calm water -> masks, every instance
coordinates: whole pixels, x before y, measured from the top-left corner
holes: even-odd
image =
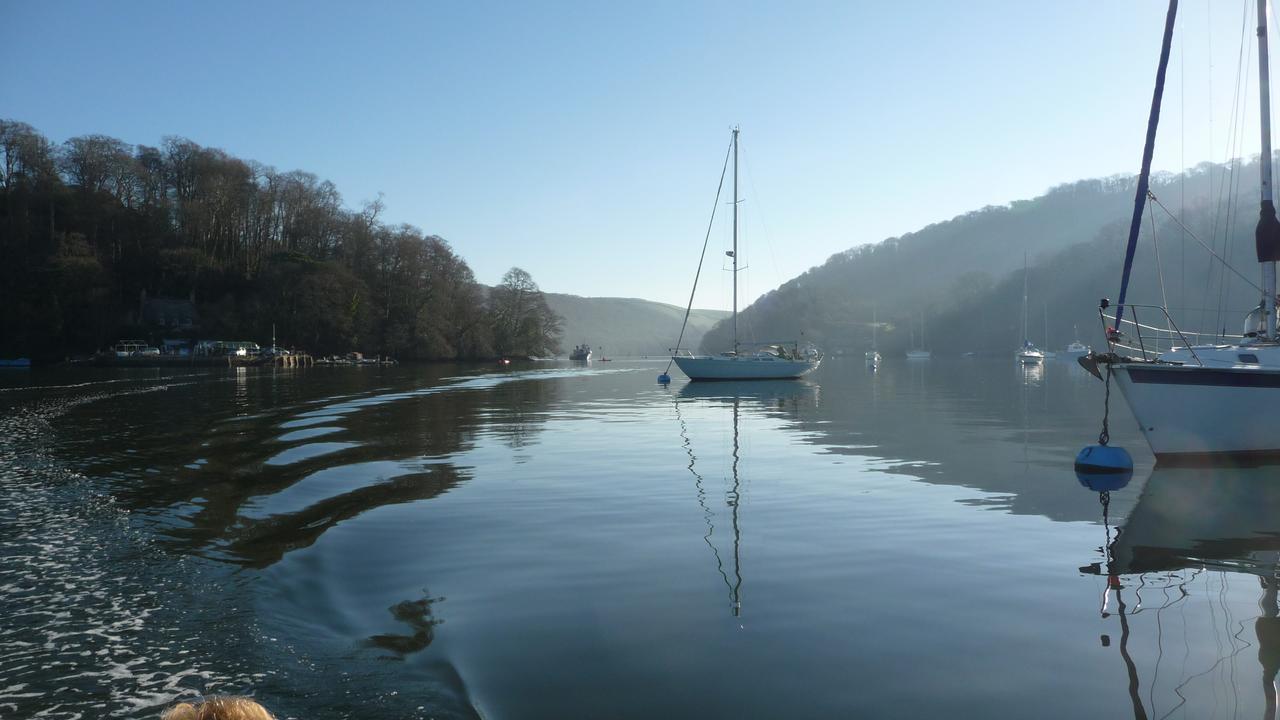
[[[658,363],[543,365],[508,371],[462,366],[130,373],[49,372],[0,374],[0,717],[154,717],[175,698],[227,692],[254,694],[283,718],[796,717],[1260,717],[1267,701],[1263,676],[1280,665],[1274,584],[1280,540],[1279,479],[1275,470],[1156,470],[1122,402],[1113,413],[1113,441],[1134,450],[1139,469],[1129,486],[1101,496],[1076,482],[1070,460],[1098,432],[1102,386],[1065,361],[1028,373],[1008,362],[941,359],[917,365],[891,361],[877,373],[836,358],[804,382],[657,386]]]

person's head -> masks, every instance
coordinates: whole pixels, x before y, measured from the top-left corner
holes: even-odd
[[[171,708],[163,715],[162,720],[275,720],[273,716],[261,705],[251,699],[243,697],[212,697],[198,703],[180,703]]]

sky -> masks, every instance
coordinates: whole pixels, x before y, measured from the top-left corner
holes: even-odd
[[[1138,170],[1167,3],[1155,0],[1052,3],[1021,0],[773,3],[657,0],[645,3],[345,2],[0,1],[0,117],[28,122],[56,143],[91,132],[150,146],[173,134],[284,170],[302,169],[334,182],[352,210],[382,195],[385,222],[412,224],[446,239],[485,283],[495,284],[512,265],[527,269],[545,291],[687,303],[732,127],[741,127],[741,305],[839,252],[916,230],[974,209],[1037,196],[1059,183]],[[1184,0],[1174,41],[1155,167],[1165,171],[1259,152],[1253,10],[1245,0]],[[717,224],[696,307],[729,308],[731,274],[723,270],[729,223]],[[1235,101],[1239,83],[1248,82],[1247,105]]]

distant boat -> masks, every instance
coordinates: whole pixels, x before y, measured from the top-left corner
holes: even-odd
[[[1035,364],[1043,362],[1045,358],[1045,354],[1028,341],[1024,348],[1018,351],[1016,354],[1017,359],[1024,364]]]
[[[591,360],[592,356],[592,351],[589,345],[584,343],[575,347],[570,354],[570,361],[586,362]]]
[[[739,198],[738,193],[738,149],[739,129],[735,127],[732,133],[733,177],[733,249],[725,254],[732,259],[733,283],[733,311],[732,315],[733,341],[732,349],[717,355],[696,356],[674,354],[671,360],[692,380],[753,380],[798,378],[816,369],[821,361],[821,355],[815,348],[801,348],[798,342],[777,342],[760,345],[754,350],[744,352],[738,338],[737,309],[738,233]]]
[[[1028,281],[1029,273],[1025,252],[1024,255],[1024,292],[1022,313],[1023,317],[1023,345],[1016,353],[1017,360],[1024,364],[1034,364],[1043,362],[1046,354],[1038,348],[1028,339]]]
[[[31,366],[31,360],[28,358],[17,358],[13,359],[0,359],[0,368],[11,369],[29,369]]]
[[[920,317],[921,330],[920,339],[920,347],[916,347],[906,352],[906,358],[910,360],[926,360],[931,359],[931,350],[924,349],[925,341],[925,324],[923,310]],[[914,337],[914,329],[911,327],[912,339],[912,345],[915,346]]]
[[[1075,358],[1086,355],[1090,352],[1090,348],[1079,340],[1078,326],[1073,326],[1074,340],[1066,346],[1064,353],[1067,357]]]

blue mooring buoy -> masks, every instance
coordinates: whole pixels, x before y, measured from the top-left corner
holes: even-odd
[[[1089,445],[1080,451],[1075,461],[1075,469],[1077,473],[1093,474],[1132,473],[1133,463],[1131,456],[1124,448],[1105,445]]]
[[[1126,487],[1132,478],[1132,471],[1101,473],[1076,471],[1076,476],[1081,485],[1087,489],[1099,493],[1116,491]]]
[[[663,384],[668,384],[672,381],[669,375],[665,373],[661,373],[657,379],[658,383]]]

